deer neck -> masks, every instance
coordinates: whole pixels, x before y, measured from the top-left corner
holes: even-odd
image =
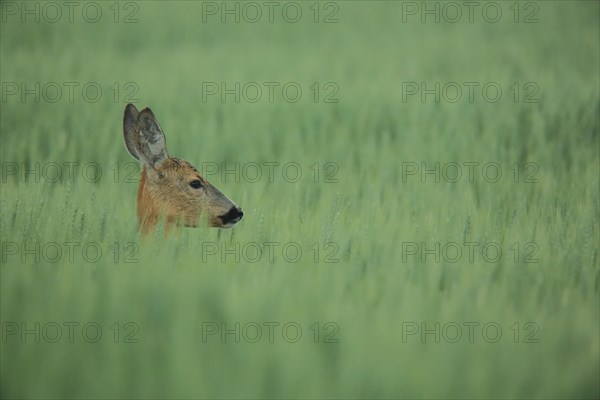
[[[142,170],[140,182],[138,190],[137,207],[137,212],[138,222],[141,232],[145,235],[155,230],[161,215],[161,210],[160,206],[157,202],[157,196],[152,191],[150,181],[148,177],[147,167],[144,165]],[[171,228],[175,221],[168,217],[166,218],[165,234]],[[166,210],[162,210],[163,214]]]

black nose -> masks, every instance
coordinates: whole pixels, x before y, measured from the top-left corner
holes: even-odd
[[[242,211],[239,207],[232,207],[227,213],[219,217],[222,220],[223,224],[234,223],[238,222],[243,216],[244,215]]]

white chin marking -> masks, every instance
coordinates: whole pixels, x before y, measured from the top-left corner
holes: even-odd
[[[235,222],[230,222],[226,224],[222,225],[222,228],[230,228],[234,227],[237,223],[237,221]]]

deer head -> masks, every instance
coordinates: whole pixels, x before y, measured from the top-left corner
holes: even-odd
[[[244,215],[239,207],[205,179],[200,174],[189,162],[171,157],[167,153],[165,136],[152,111],[146,107],[140,113],[134,105],[128,104],[125,110],[123,124],[126,149],[134,158],[142,163],[142,172],[138,191],[137,208],[138,220],[142,233],[147,234],[155,228],[160,218],[166,218],[167,229],[174,225],[195,227],[205,220],[209,226],[225,228],[233,227]]]

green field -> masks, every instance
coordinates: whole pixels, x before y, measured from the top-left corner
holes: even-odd
[[[1,398],[400,398],[549,398],[600,398],[600,140],[600,3],[595,1],[481,2],[469,20],[467,9],[437,2],[361,1],[276,3],[271,16],[263,3],[159,1],[78,3],[71,16],[62,2],[2,2],[0,31],[1,272]],[[136,215],[138,168],[125,149],[122,131],[123,110],[128,102],[153,109],[165,133],[170,155],[190,161],[244,210],[245,218],[232,230],[180,228],[167,237],[161,228],[148,239],[139,237]],[[439,22],[422,8],[439,9]]]

